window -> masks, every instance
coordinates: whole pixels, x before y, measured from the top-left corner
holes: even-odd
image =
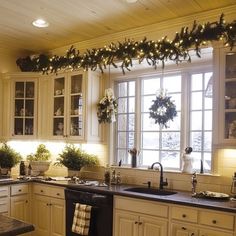
[[[172,74],[151,76],[149,77],[139,77],[124,81],[117,81],[115,84],[115,89],[118,100],[118,118],[115,129],[115,138],[116,142],[115,149],[116,162],[122,160],[122,163],[129,165],[131,161],[127,150],[134,147],[141,151],[138,160],[138,165],[142,167],[150,166],[153,162],[158,161],[162,163],[165,169],[181,170],[181,155],[186,146],[192,146],[195,163],[195,169],[200,169],[200,160],[203,160],[204,168],[209,171],[211,170],[211,147],[212,125],[212,98],[205,96],[205,90],[212,75],[212,72],[196,73],[183,73],[180,72]],[[149,109],[159,90],[163,88],[175,103],[178,115],[173,120],[169,122],[167,128],[161,127],[149,118]]]

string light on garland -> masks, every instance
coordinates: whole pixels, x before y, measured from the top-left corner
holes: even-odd
[[[162,127],[168,128],[167,124],[171,119],[173,122],[174,117],[178,116],[177,115],[176,106],[171,100],[171,96],[167,96],[165,90],[160,90],[158,95],[157,95],[155,100],[152,101],[153,103],[149,109],[150,111],[150,118],[154,119],[156,125],[157,123]]]
[[[61,70],[69,69],[69,65],[73,71],[79,68],[95,70],[99,69],[102,71],[111,65],[116,68],[118,67],[117,63],[121,62],[120,66],[123,72],[130,69],[133,65],[133,59],[138,59],[140,64],[145,59],[149,65],[156,68],[160,61],[164,68],[165,61],[170,60],[176,62],[177,64],[183,61],[191,61],[189,50],[194,49],[199,58],[201,55],[201,47],[206,45],[207,42],[224,40],[225,45],[229,45],[232,50],[236,42],[236,20],[230,23],[226,23],[223,14],[220,17],[219,21],[213,22],[208,22],[204,24],[198,24],[194,21],[192,28],[184,27],[178,32],[176,32],[174,39],[170,40],[166,37],[156,41],[144,39],[138,42],[138,41],[128,39],[123,42],[113,43],[97,49],[87,49],[86,53],[82,54],[72,46],[67,52],[65,56],[50,56],[42,54],[37,57],[31,57],[19,58],[16,62],[22,71],[26,71],[48,73],[55,73]]]
[[[111,123],[116,121],[117,110],[118,106],[116,99],[115,99],[113,90],[110,88],[109,88],[105,90],[105,95],[100,101],[97,106],[98,108],[97,114],[99,123]]]

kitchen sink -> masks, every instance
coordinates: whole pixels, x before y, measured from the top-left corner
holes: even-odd
[[[132,188],[127,188],[123,190],[125,191],[134,192],[148,194],[159,195],[164,196],[173,195],[177,193],[177,192],[166,190],[162,190],[154,188],[140,187],[130,187]]]

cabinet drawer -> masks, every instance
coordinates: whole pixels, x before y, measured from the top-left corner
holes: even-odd
[[[220,231],[218,230],[219,231],[204,229],[200,229],[199,236],[233,236],[233,231],[232,233]]]
[[[54,187],[50,187],[50,196],[53,197],[57,198],[64,199],[64,188],[59,188],[61,187],[56,188]]]
[[[232,230],[234,229],[234,217],[235,216],[222,213],[214,212],[209,212],[205,211],[207,212],[200,212],[199,215],[199,222],[200,224],[205,225],[222,228]]]
[[[9,188],[6,186],[2,187],[0,187],[0,197],[8,196],[9,194]]]
[[[20,184],[18,185],[12,185],[11,188],[11,196],[17,195],[26,194],[29,192],[29,188],[28,184]]]
[[[0,201],[0,213],[4,213],[8,212],[8,198],[1,198]]]
[[[37,185],[39,184],[33,186],[33,192],[34,194],[38,194],[48,196],[50,196],[50,187],[49,187],[45,185]]]
[[[114,207],[117,209],[136,212],[146,214],[168,218],[168,206],[166,205],[151,201],[148,201],[131,198],[123,197],[115,197],[115,202]]]
[[[182,207],[172,207],[171,214],[171,218],[174,219],[178,220],[182,220],[186,222],[197,223],[198,216],[198,212],[197,209],[193,209]]]
[[[196,226],[194,225],[185,224],[183,223],[184,224],[178,223],[172,223],[171,226],[171,236],[197,236],[198,234],[198,230]]]

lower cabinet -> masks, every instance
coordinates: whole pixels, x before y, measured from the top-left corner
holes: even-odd
[[[33,204],[34,205],[33,210],[33,222],[35,225],[35,236],[65,236],[65,209],[64,190],[63,188],[50,187],[45,185],[34,185]]]
[[[234,226],[235,218],[234,214],[216,211],[190,207],[171,205],[170,208],[170,236],[234,236]]]
[[[10,216],[19,220],[29,223],[31,223],[31,210],[30,191],[30,185],[26,184],[19,184],[15,185],[12,185],[10,189],[10,196],[11,194],[10,201]],[[30,233],[26,233],[25,236],[28,235],[28,236],[32,234]]]
[[[168,224],[167,215],[168,207],[164,205],[155,204],[155,203],[147,201],[128,198],[120,197],[115,197],[115,203],[114,218],[115,218],[114,225],[114,236],[166,236],[168,231]],[[142,214],[146,212],[148,214]]]
[[[185,206],[176,204],[170,204],[158,202],[120,196],[114,196],[114,225],[113,236],[236,236],[236,218],[234,213],[213,210],[202,208]]]
[[[153,217],[141,214],[130,214],[126,211],[120,211],[118,210],[115,214],[115,224],[116,230],[115,235],[130,236],[162,236],[167,235],[167,221],[161,219],[157,217]]]

